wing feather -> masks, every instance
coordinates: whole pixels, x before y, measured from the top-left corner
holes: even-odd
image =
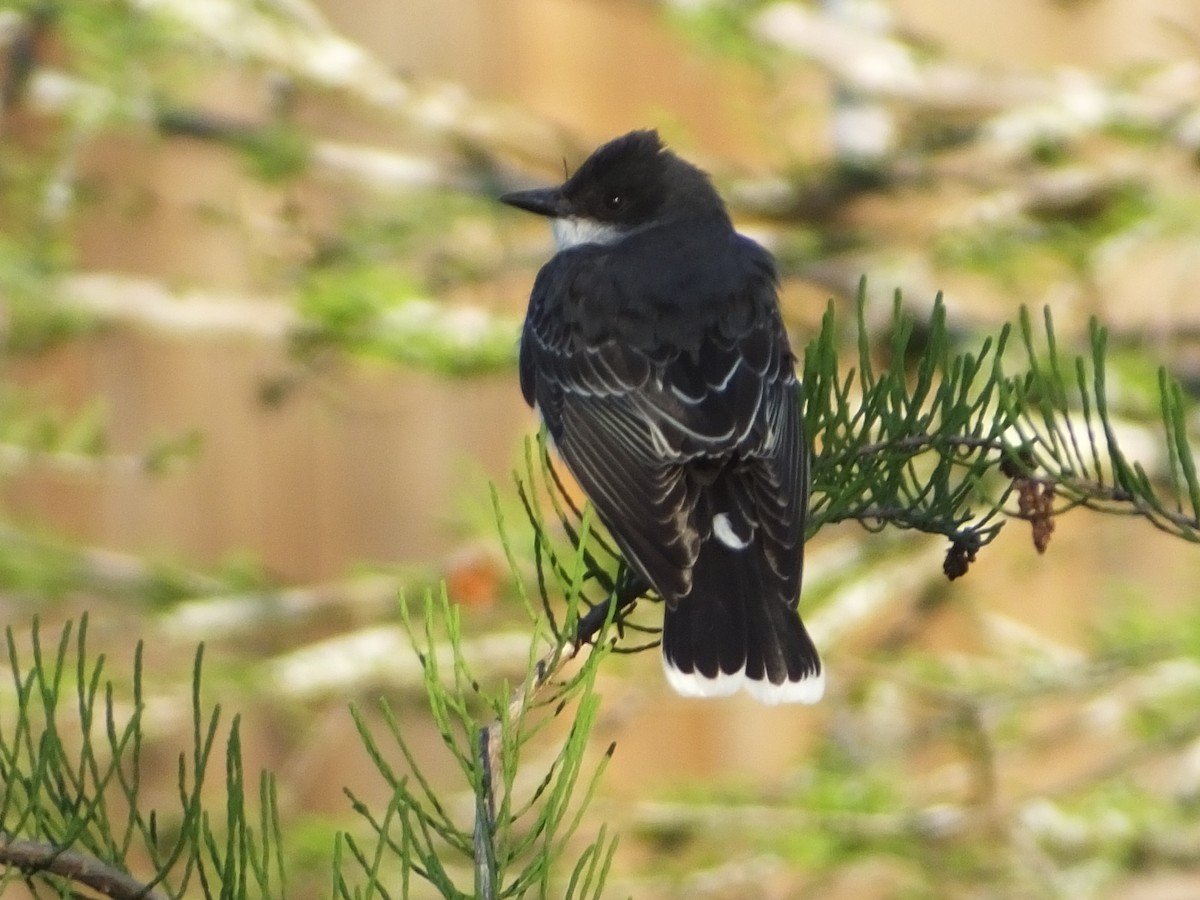
[[[606,282],[605,251],[581,248],[559,254],[538,273],[521,343],[521,384],[527,400],[538,408],[562,458],[631,562],[669,602],[689,594],[700,546],[712,536],[714,513],[723,512],[759,533],[783,603],[796,606],[807,478],[792,357],[779,316],[771,277],[740,279],[751,284],[709,297],[695,297],[693,320],[684,316],[680,334],[645,335],[645,310],[632,320],[599,308],[600,298],[634,296],[643,307],[654,299]],[[712,508],[711,483],[723,471],[723,483],[722,510]],[[637,321],[638,332],[621,333],[619,329],[625,321]]]

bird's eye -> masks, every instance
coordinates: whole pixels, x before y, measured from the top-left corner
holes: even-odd
[[[622,194],[612,193],[605,196],[604,201],[606,208],[611,211],[616,211],[622,208],[625,203],[625,198]]]

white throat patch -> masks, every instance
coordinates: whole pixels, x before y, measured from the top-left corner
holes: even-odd
[[[614,226],[585,218],[552,218],[551,225],[556,245],[559,251],[586,244],[595,244],[608,245],[616,242],[624,236],[622,232]]]

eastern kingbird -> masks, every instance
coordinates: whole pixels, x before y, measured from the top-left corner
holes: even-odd
[[[559,454],[636,572],[666,601],[661,646],[666,677],[677,692],[692,696],[722,696],[744,688],[762,702],[816,702],[825,688],[821,660],[798,615],[809,463],[792,354],[778,307],[776,269],[768,251],[735,231],[725,207],[706,174],[666,149],[655,131],[633,131],[598,148],[563,185],[508,193],[501,202],[550,218],[558,251],[536,277],[520,344],[519,369],[522,394],[543,420]]]

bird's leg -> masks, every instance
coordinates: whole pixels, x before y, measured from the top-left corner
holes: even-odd
[[[624,637],[624,616],[631,611],[639,598],[646,594],[648,587],[643,579],[622,562],[615,578],[611,582],[611,587],[607,601],[593,606],[578,622],[574,642],[576,649],[592,640],[610,617],[616,626],[620,637]]]

